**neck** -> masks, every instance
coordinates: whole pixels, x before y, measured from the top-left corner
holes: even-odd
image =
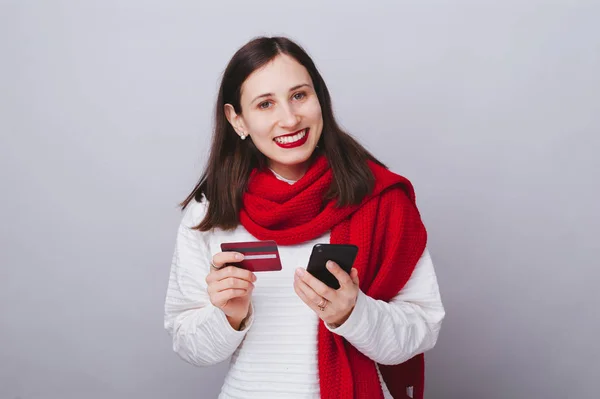
[[[269,164],[269,168],[280,176],[288,180],[297,181],[301,179],[304,175],[308,169],[309,165],[308,161],[301,164],[295,165]]]

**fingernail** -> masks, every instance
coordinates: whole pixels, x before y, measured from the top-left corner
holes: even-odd
[[[330,269],[333,267],[333,262],[331,261],[327,261],[326,266],[329,270]]]
[[[236,261],[237,260],[241,260],[243,259],[243,255],[239,253],[238,252],[235,256]]]
[[[256,281],[257,280],[257,276],[253,274],[252,277],[253,281]]]
[[[302,268],[298,268],[297,270],[296,268],[296,275],[299,275],[297,276],[302,277],[304,274],[304,270]]]

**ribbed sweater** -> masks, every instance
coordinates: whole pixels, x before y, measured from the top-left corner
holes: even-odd
[[[222,387],[220,398],[316,398],[320,397],[317,361],[317,330],[319,318],[298,298],[293,288],[294,272],[297,267],[305,267],[314,243],[329,243],[329,233],[299,245],[279,246],[283,270],[276,272],[257,273],[250,314],[243,330],[238,332],[230,326],[223,312],[210,303],[205,278],[210,271],[211,256],[220,251],[220,242],[250,241],[257,240],[241,226],[232,231],[214,230],[208,233],[190,229],[201,221],[208,205],[205,199],[201,202],[192,201],[186,209],[178,230],[165,305],[165,327],[172,337],[174,351],[187,362],[199,366],[210,366],[231,358],[230,367]],[[441,301],[436,277],[429,251],[425,249],[410,279],[401,291],[389,303],[375,300],[360,292],[354,310],[346,322],[338,328],[328,328],[345,339],[369,358],[380,364],[398,364],[432,348],[435,344],[445,312]],[[391,398],[383,382],[381,382],[385,398]]]

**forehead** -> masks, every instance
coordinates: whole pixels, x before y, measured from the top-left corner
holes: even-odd
[[[290,88],[302,83],[311,84],[312,82],[309,74],[305,67],[288,55],[280,54],[261,68],[250,74],[243,84],[241,90],[242,98],[246,97],[251,99],[258,95],[268,93],[287,92]]]

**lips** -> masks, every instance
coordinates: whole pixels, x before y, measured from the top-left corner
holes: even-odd
[[[303,145],[307,141],[309,134],[310,129],[306,128],[293,133],[276,137],[274,141],[279,147],[287,149],[291,148],[295,148]]]

